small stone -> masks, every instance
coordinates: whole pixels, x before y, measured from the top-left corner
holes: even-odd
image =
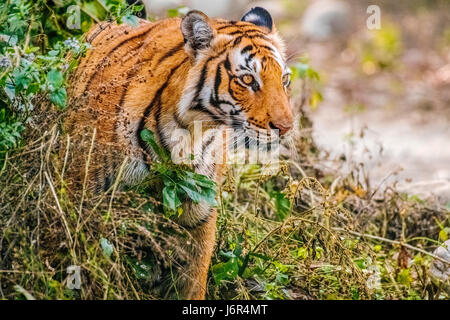
[[[441,280],[445,282],[445,281],[449,280],[450,276],[450,264],[447,264],[439,260],[435,259],[432,264],[430,269],[430,273],[436,278]],[[438,256],[443,259],[450,263],[450,240],[447,240],[439,247],[434,251],[434,255]]]

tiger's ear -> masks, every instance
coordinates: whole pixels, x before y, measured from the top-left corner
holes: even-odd
[[[212,28],[209,23],[209,19],[204,13],[194,10],[187,13],[183,18],[181,22],[181,29],[184,39],[184,41],[188,47],[188,49],[195,51],[207,48],[211,45],[212,40],[214,36],[214,32]]]
[[[241,21],[248,22],[252,23],[258,26],[265,27],[270,32],[272,32],[273,28],[273,22],[272,18],[270,14],[266,9],[259,7],[254,7],[249,11],[242,17]]]

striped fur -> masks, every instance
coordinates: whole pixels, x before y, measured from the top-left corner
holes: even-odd
[[[178,129],[193,131],[193,121],[203,120],[215,128],[237,127],[256,134],[259,139],[263,139],[269,129],[280,128],[281,133],[292,128],[293,117],[287,94],[289,71],[285,64],[283,44],[272,27],[246,21],[213,20],[194,10],[183,19],[175,18],[152,22],[141,20],[137,28],[106,22],[95,26],[85,37],[92,47],[81,61],[76,73],[72,76],[69,94],[70,111],[66,124],[66,130],[81,149],[78,156],[86,158],[90,152],[90,160],[87,173],[82,165],[70,174],[74,182],[80,185],[86,175],[89,187],[95,191],[106,191],[115,180],[122,166],[123,170],[122,181],[131,184],[141,181],[147,173],[152,154],[140,137],[140,133],[145,127],[154,132],[160,144],[171,151],[176,147],[171,135]],[[184,299],[203,299],[205,295],[206,278],[215,241],[216,211],[203,204],[186,203],[178,222],[191,231],[196,243],[191,247],[192,261],[177,284],[177,290]],[[206,156],[208,152],[226,147],[214,134],[206,132],[192,164],[195,170],[219,182],[222,174],[222,167]],[[95,138],[91,139],[95,128]]]

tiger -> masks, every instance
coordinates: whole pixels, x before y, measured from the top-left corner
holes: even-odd
[[[180,128],[192,133],[196,120],[208,123],[209,128],[240,128],[259,141],[264,141],[269,132],[276,132],[278,138],[286,136],[294,126],[294,116],[289,97],[290,71],[285,58],[285,46],[275,27],[270,13],[265,8],[255,7],[245,13],[240,21],[212,18],[197,10],[190,11],[182,17],[168,18],[153,22],[141,19],[136,27],[114,22],[100,22],[87,33],[85,39],[90,47],[69,80],[68,98],[69,112],[64,127],[66,132],[81,149],[78,156],[88,158],[90,166],[82,166],[71,173],[73,183],[86,184],[96,193],[108,190],[122,171],[121,183],[134,185],[142,181],[149,172],[149,166],[156,156],[140,134],[145,129],[152,131],[158,144],[170,152],[176,147],[171,135]],[[189,247],[190,260],[176,283],[177,294],[183,299],[205,299],[207,291],[207,276],[216,240],[217,209],[202,202],[185,201],[181,215],[173,220],[189,232],[195,244]],[[207,151],[227,148],[228,142],[214,131],[205,130],[199,147],[200,156],[195,156],[190,165],[195,172],[204,175],[220,184],[225,168],[225,164],[217,164],[207,156]]]

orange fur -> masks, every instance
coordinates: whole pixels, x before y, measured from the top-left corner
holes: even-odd
[[[145,167],[151,160],[152,154],[139,139],[140,131],[145,128],[153,131],[161,144],[170,150],[169,138],[174,124],[191,131],[193,120],[205,120],[222,127],[224,114],[213,116],[199,104],[188,110],[182,106],[184,97],[192,95],[202,86],[216,86],[216,98],[230,95],[241,108],[240,115],[245,117],[249,124],[259,130],[266,130],[274,126],[283,130],[292,127],[292,113],[285,88],[281,80],[285,71],[278,60],[284,60],[283,46],[275,31],[271,31],[248,22],[232,22],[220,19],[214,20],[204,17],[214,34],[210,47],[196,51],[186,43],[180,28],[183,20],[177,18],[151,22],[141,20],[137,28],[113,23],[102,23],[93,28],[85,37],[92,46],[71,78],[69,97],[70,112],[66,124],[66,130],[81,146],[86,145],[81,156],[84,160],[91,149],[90,164],[87,171],[83,167],[70,173],[74,185],[80,185],[86,176],[89,188],[97,192],[108,189],[116,177],[122,164],[127,161],[123,179],[128,183],[137,182],[145,173]],[[183,299],[204,299],[206,291],[206,279],[215,241],[217,211],[193,204],[186,204],[178,223],[189,228],[193,237],[197,242],[192,250],[192,261],[178,285]],[[245,50],[260,62],[259,87],[246,88],[234,73],[239,67],[230,55],[234,49]],[[196,170],[219,182],[223,166],[197,163]],[[90,144],[94,127],[95,137]]]

